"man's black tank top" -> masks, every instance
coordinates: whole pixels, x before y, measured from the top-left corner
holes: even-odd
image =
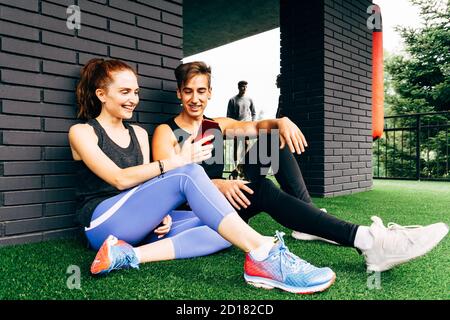
[[[81,165],[78,172],[77,191],[77,219],[84,227],[89,227],[93,212],[97,205],[104,200],[122,192],[95,175],[81,160]],[[93,127],[98,139],[98,146],[118,167],[125,168],[143,164],[143,157],[141,149],[133,128],[130,124],[124,123],[125,128],[128,129],[131,138],[129,146],[124,149],[111,140],[104,129],[96,119],[91,119],[86,123]]]
[[[208,176],[212,179],[222,179],[224,167],[224,158],[222,157],[221,161],[214,161],[214,163],[208,164],[204,162],[200,163],[200,164],[204,169]],[[175,116],[164,122],[171,128],[175,135],[177,140],[181,147],[186,139],[190,136],[190,133],[184,130],[177,125],[175,121]],[[223,139],[215,139],[213,142],[212,158],[215,158],[215,150],[218,149],[224,150]],[[213,120],[213,119],[204,116],[204,119]]]

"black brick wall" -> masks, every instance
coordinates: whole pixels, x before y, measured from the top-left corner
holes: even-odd
[[[280,20],[281,32],[281,92],[284,105],[284,113],[296,122],[304,133],[309,143],[308,151],[298,158],[311,194],[323,196],[334,196],[369,190],[372,185],[371,161],[372,149],[371,122],[371,68],[372,32],[366,28],[367,7],[372,4],[371,0],[327,0],[305,1],[281,0]]]
[[[74,90],[81,66],[91,58],[100,56],[123,59],[137,69],[141,88],[141,102],[133,119],[151,134],[156,125],[179,111],[175,93],[176,86],[173,71],[182,57],[182,0],[138,0],[134,1],[118,0],[0,0],[0,111],[0,246],[5,245],[39,241],[78,234],[79,230],[74,221],[74,192],[76,165],[71,159],[67,136],[68,128],[77,121]],[[81,30],[70,30],[66,27],[67,7],[74,4],[81,8]]]

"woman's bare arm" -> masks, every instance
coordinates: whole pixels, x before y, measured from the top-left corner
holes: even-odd
[[[86,124],[78,124],[71,127],[69,131],[69,142],[76,160],[82,160],[90,170],[102,179],[119,190],[124,190],[133,187],[150,179],[160,174],[159,162],[148,163],[123,169],[119,167],[107,156],[103,152],[97,145],[98,140],[92,127]],[[189,146],[180,154],[162,159],[165,171],[171,170],[197,160],[210,157],[210,148],[201,147],[197,142]],[[144,149],[143,154],[148,152],[141,145],[141,150]]]

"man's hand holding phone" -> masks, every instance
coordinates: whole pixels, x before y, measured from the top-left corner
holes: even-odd
[[[205,119],[203,119],[196,136],[194,140],[194,142],[196,142],[200,140],[206,136],[207,134],[211,134],[214,132],[211,130],[218,130],[221,132],[220,126],[217,122]],[[213,139],[205,142],[204,144],[211,144],[213,141]]]

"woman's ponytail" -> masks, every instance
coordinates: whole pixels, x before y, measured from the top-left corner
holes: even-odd
[[[102,104],[96,94],[96,89],[101,88],[106,89],[108,85],[112,82],[111,73],[112,72],[123,70],[129,70],[136,74],[136,72],[127,64],[119,60],[107,60],[96,58],[88,61],[85,66],[81,69],[80,78],[76,90],[76,94],[79,110],[77,115],[79,119],[87,120],[95,118],[99,115],[102,109]]]

